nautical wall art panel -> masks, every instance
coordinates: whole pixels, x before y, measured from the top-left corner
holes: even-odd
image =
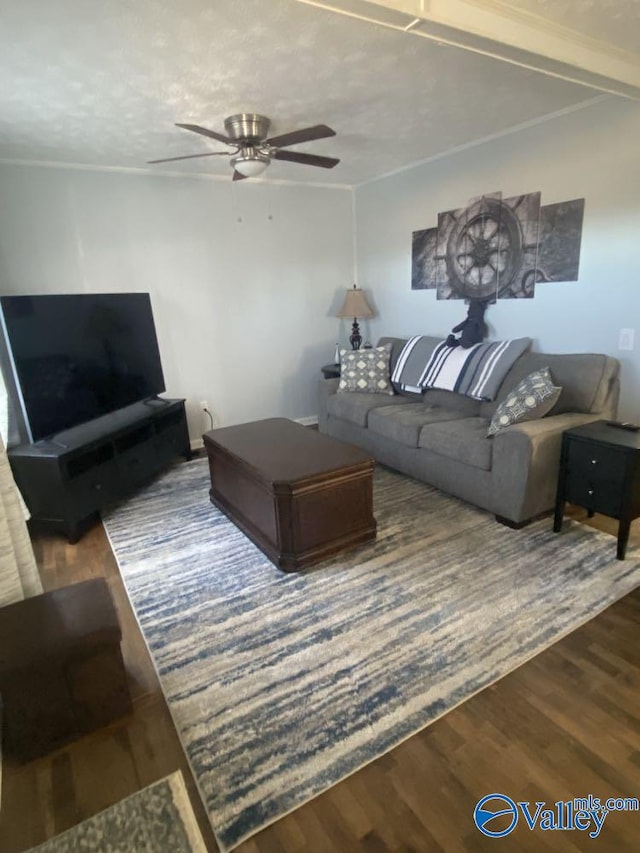
[[[430,229],[415,231],[412,236],[412,289],[430,289],[436,287],[436,242],[438,230],[436,226]]]
[[[578,277],[582,227],[584,210],[584,198],[543,206],[541,210],[539,248],[537,269],[540,281],[577,281]]]
[[[536,282],[577,281],[584,206],[584,198],[543,206],[540,191],[503,199],[501,193],[494,193],[470,200],[467,207],[438,213],[438,226],[412,232],[412,289],[435,289],[438,299],[480,299],[493,301],[508,298],[530,298],[534,296]]]

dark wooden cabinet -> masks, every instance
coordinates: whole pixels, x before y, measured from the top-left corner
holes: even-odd
[[[135,405],[59,434],[52,439],[10,448],[8,454],[15,479],[34,521],[64,533],[71,542],[77,541],[83,530],[105,506],[123,498],[165,467],[180,454],[190,459],[190,448],[184,400],[153,400]]]
[[[3,748],[8,756],[20,762],[32,760],[71,740],[102,727],[131,711],[131,700],[120,646],[122,635],[116,610],[105,578],[96,578],[25,599],[0,608],[0,686],[3,702]]]
[[[297,571],[315,564],[340,551],[373,539],[376,535],[376,523],[373,513],[373,478],[374,460],[365,451],[284,418],[273,418],[209,431],[203,437],[208,457],[211,480],[210,499],[283,571]]]
[[[568,430],[563,434],[562,448],[554,522],[554,531],[558,532],[561,528],[565,501],[587,508],[591,516],[595,511],[619,520],[617,551],[617,559],[624,559],[631,521],[640,516],[640,433],[630,431],[611,425],[603,420]]]

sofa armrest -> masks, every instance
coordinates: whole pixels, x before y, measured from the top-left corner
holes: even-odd
[[[320,432],[327,432],[327,422],[328,418],[327,403],[328,398],[337,392],[339,382],[339,378],[333,378],[329,379],[320,379],[318,385],[318,426]]]
[[[584,413],[566,413],[514,425],[498,432],[493,439],[493,504],[496,508],[495,513],[516,522],[525,521],[553,508],[556,494],[562,438],[562,434],[565,430],[601,419],[601,415]]]

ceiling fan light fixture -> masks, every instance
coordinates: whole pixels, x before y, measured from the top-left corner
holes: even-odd
[[[336,158],[316,155],[304,152],[286,150],[291,146],[318,139],[325,139],[336,135],[334,130],[323,124],[303,128],[267,138],[271,121],[266,117],[255,113],[239,113],[224,120],[226,135],[199,125],[183,123],[176,124],[180,128],[216,140],[234,149],[233,151],[208,151],[201,153],[153,160],[148,162],[153,164],[193,159],[199,157],[230,156],[230,162],[233,168],[233,180],[256,177],[266,170],[273,159],[329,169],[341,162]]]
[[[264,172],[269,165],[270,161],[269,157],[250,147],[245,147],[235,156],[231,158],[231,165],[241,174],[246,177],[254,177]]]

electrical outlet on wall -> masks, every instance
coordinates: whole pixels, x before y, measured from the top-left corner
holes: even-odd
[[[201,414],[201,423],[204,431],[208,431],[214,427],[213,416],[209,404],[208,400],[201,400],[199,403],[199,407]]]
[[[199,408],[201,412],[202,422],[204,431],[207,431],[220,427],[220,419],[217,413],[211,407],[207,400],[201,400],[199,403]]]
[[[632,328],[621,328],[619,334],[618,350],[630,351],[634,349],[634,340],[635,330]]]

